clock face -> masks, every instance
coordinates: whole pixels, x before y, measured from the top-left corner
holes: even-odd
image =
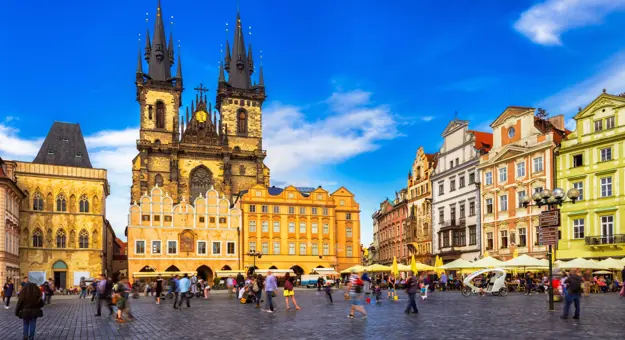
[[[204,111],[200,111],[196,112],[196,120],[201,123],[205,122],[207,118],[207,113]]]
[[[514,128],[510,128],[508,131],[508,135],[510,139],[511,138],[514,137],[515,133],[515,129]]]

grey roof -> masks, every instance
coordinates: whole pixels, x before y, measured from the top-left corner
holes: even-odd
[[[80,167],[87,168],[92,168],[87,150],[79,124],[75,124],[59,122],[54,122],[36,157],[32,163]]]
[[[268,193],[271,195],[277,195],[281,194],[284,189],[283,188],[273,187],[269,187],[268,189]]]
[[[146,55],[148,63],[148,75],[152,80],[165,82],[171,79],[171,67],[173,63],[173,49],[171,40],[168,48],[163,21],[163,17],[161,5],[159,0],[157,10],[157,15],[154,27],[153,39],[149,51],[146,48]],[[146,39],[149,39],[149,31],[147,35]]]
[[[253,72],[253,62],[251,58],[252,54],[247,55],[244,40],[244,35],[240,18],[240,14],[237,10],[237,15],[236,26],[234,36],[234,41],[232,49],[232,57],[230,54],[229,44],[227,40],[226,45],[226,51],[225,66],[228,73],[228,82],[232,87],[242,89],[247,89],[251,87],[251,79],[250,77]]]

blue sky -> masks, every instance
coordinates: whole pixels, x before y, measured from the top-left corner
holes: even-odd
[[[243,25],[251,35],[257,66],[262,55],[268,99],[264,107],[264,140],[274,185],[323,186],[332,191],[342,184],[354,193],[361,204],[362,242],[367,244],[372,240],[371,215],[381,201],[406,185],[406,177],[418,147],[423,145],[427,152],[436,152],[442,142],[440,135],[456,110],[460,119],[470,119],[472,128],[484,130],[509,105],[532,105],[545,108],[552,114],[566,114],[568,127],[575,127],[570,118],[579,106],[587,105],[604,87],[616,94],[625,91],[625,54],[621,33],[625,27],[625,0],[467,1],[295,1],[281,0],[259,1],[239,0]],[[0,13],[0,25],[4,47],[0,57],[5,80],[0,86],[0,156],[6,159],[32,160],[53,121],[79,122],[86,137],[93,164],[108,169],[113,192],[108,201],[108,216],[118,234],[123,236],[127,213],[131,160],[136,154],[135,142],[139,120],[134,84],[138,39],[143,39],[147,23],[152,31],[156,10],[156,0],[91,2],[9,1]],[[226,40],[225,24],[234,25],[237,1],[162,0],[163,14],[175,22],[166,26],[180,42],[187,102],[195,93],[190,89],[202,82],[210,89],[209,98],[214,98],[221,46]]]

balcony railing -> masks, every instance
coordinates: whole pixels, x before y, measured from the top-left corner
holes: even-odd
[[[625,234],[615,234],[617,235],[603,236],[591,236],[585,237],[585,244],[589,246],[602,245],[618,244],[625,243]]]

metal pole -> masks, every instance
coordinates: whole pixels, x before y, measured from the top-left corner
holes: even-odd
[[[555,310],[554,306],[554,302],[553,285],[552,286],[553,278],[553,273],[552,252],[552,245],[549,245],[549,250],[548,254],[549,258],[549,283],[548,287],[549,299],[549,311],[553,311]]]

